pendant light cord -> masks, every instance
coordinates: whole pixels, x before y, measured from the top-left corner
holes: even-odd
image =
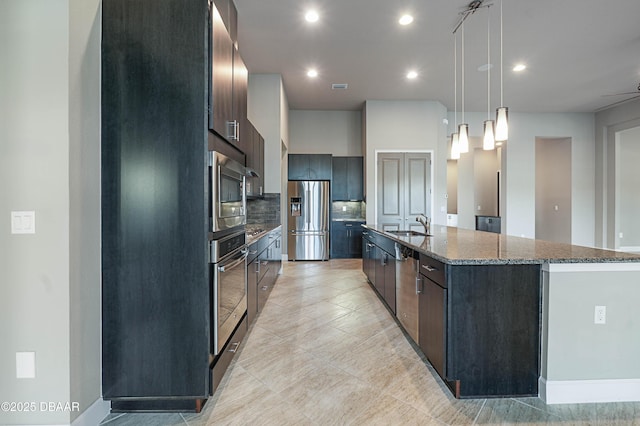
[[[503,10],[502,6],[504,1],[500,0],[500,107],[504,106],[503,95]]]
[[[465,105],[465,81],[464,58],[464,22],[463,22],[461,27],[462,35],[461,48],[462,52],[461,59],[461,64],[462,70],[461,68],[462,86],[462,122],[465,123],[465,109],[464,111]]]
[[[488,106],[487,110],[487,120],[491,120],[490,113],[490,78],[491,70],[490,72],[491,67],[490,52],[490,8],[487,8],[487,18],[488,16],[487,23],[487,91],[488,89],[487,102]]]
[[[457,133],[457,33],[454,33],[454,129],[454,133]]]

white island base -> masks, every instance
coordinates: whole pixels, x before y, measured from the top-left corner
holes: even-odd
[[[640,401],[640,263],[632,262],[615,263],[547,263],[543,265],[542,329],[541,334],[541,376],[539,380],[539,396],[548,404]],[[596,307],[605,307],[605,324],[594,322],[603,320],[601,314],[596,319]]]

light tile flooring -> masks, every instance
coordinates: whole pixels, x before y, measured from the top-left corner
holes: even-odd
[[[359,260],[332,260],[327,262],[287,262],[264,309],[247,335],[240,350],[214,396],[208,400],[201,414],[111,414],[101,423],[111,426],[138,425],[399,425],[640,425],[640,403],[583,404],[546,406],[539,398],[455,400],[432,368],[414,349],[366,281]]]

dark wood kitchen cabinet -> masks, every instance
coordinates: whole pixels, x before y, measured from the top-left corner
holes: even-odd
[[[211,50],[209,57],[211,62],[210,67],[211,90],[209,92],[209,127],[240,151],[245,152],[249,143],[250,134],[244,135],[247,114],[246,110],[247,106],[248,72],[243,60],[225,23],[223,16],[216,7],[212,7],[210,20],[212,29],[210,42]],[[237,19],[235,13],[230,13],[231,8],[227,11],[229,22],[229,27],[234,28],[233,20]],[[235,10],[232,2],[230,7]]]
[[[280,226],[262,237],[250,246],[247,261],[248,286],[249,286],[247,294],[248,300],[248,324],[251,325],[257,316],[262,310],[276,282],[282,263],[282,232]]]
[[[418,299],[419,310],[418,327],[419,333],[418,344],[433,366],[442,378],[446,377],[445,363],[446,357],[447,304],[447,295],[445,273],[445,267],[443,263],[421,253],[419,267],[420,273],[421,289]]]
[[[365,221],[341,221],[335,220],[331,222],[331,236],[330,240],[331,246],[331,258],[362,258],[362,229],[361,225]]]
[[[288,180],[332,180],[332,158],[331,154],[289,154],[288,159]]]
[[[410,244],[406,247],[420,251],[419,269],[418,322],[418,345],[438,373],[457,398],[528,396],[538,395],[538,379],[540,375],[541,269],[539,264],[481,263],[448,263],[425,253],[424,247]],[[391,307],[386,290],[388,280],[393,280],[384,268],[390,263],[390,238],[382,231],[374,231],[368,227],[363,231],[363,270],[382,301]],[[394,239],[399,245],[407,244],[401,239]]]
[[[212,44],[221,40],[225,27],[217,22],[207,0],[136,0],[102,0],[102,146],[101,150],[102,194],[102,396],[111,403],[112,410],[198,410],[212,392],[211,366],[221,364],[211,355],[213,309],[209,257],[209,182],[207,151],[211,148],[226,147],[244,161],[244,154],[209,131],[209,112],[216,110],[218,96],[211,96],[213,89],[229,89],[216,83],[222,67],[232,66],[233,47],[225,40],[226,58],[211,60]],[[207,98],[214,103],[214,108],[207,107]]]
[[[264,139],[262,136],[249,120],[245,120],[247,124],[245,132],[250,134],[250,145],[246,151],[246,166],[256,172],[257,176],[247,178],[247,197],[255,198],[263,196],[264,190]]]
[[[332,201],[360,201],[364,199],[363,192],[363,157],[332,157]]]
[[[424,254],[420,254],[421,292],[419,296],[419,346],[438,373],[458,397],[537,395],[537,381],[539,374],[539,341],[538,336],[540,300],[539,265],[449,265]]]
[[[395,245],[394,241],[374,232],[368,231],[363,232],[363,269],[369,281],[380,297],[387,305],[391,311],[395,314],[396,310],[396,272]]]

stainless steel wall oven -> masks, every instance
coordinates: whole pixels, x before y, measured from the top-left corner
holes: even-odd
[[[245,181],[246,170],[244,166],[220,153],[211,150],[210,155],[210,211],[211,231],[215,233],[223,231],[228,231],[246,224],[246,204]]]
[[[212,297],[211,304],[212,308],[211,315],[212,333],[212,355],[218,355],[233,332],[242,319],[247,309],[247,305],[245,260],[248,252],[244,228],[238,231],[216,240],[211,241],[211,292]]]

